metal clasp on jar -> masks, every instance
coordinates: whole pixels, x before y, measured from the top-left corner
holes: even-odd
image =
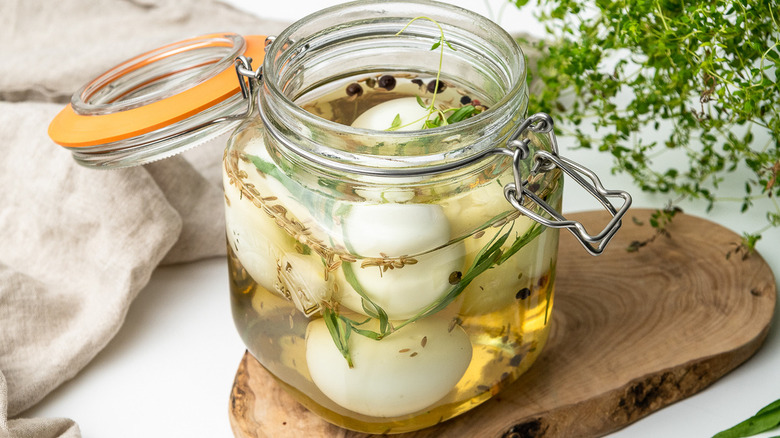
[[[504,196],[520,212],[547,227],[568,229],[590,254],[595,255],[601,254],[622,224],[621,220],[631,204],[631,195],[621,190],[611,190],[604,188],[596,174],[585,167],[558,155],[557,140],[553,130],[553,120],[548,114],[538,113],[526,119],[506,142],[506,147],[497,149],[494,153],[512,156],[514,182],[504,185]],[[580,222],[568,219],[527,188],[528,181],[527,177],[552,170],[557,167],[572,178],[601,204],[613,216],[610,221],[598,234],[589,234]],[[534,163],[530,175],[523,177],[520,162],[528,157],[530,138],[519,139],[529,131],[547,135],[550,141],[552,151],[538,150],[534,153]],[[552,217],[544,217],[525,206],[526,196]],[[616,210],[608,198],[623,198],[623,205]]]

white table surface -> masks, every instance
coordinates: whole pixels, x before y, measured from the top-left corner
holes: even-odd
[[[228,415],[228,400],[235,372],[245,349],[234,328],[229,305],[226,261],[220,258],[185,265],[158,269],[130,309],[123,327],[107,347],[77,376],[57,389],[38,405],[27,412],[25,416],[68,417],[77,421],[85,438],[126,437],[231,437]],[[663,409],[615,433],[610,437],[708,437],[754,414],[758,409],[780,397],[780,333],[775,323],[762,349],[751,359],[702,392]],[[609,174],[611,163],[607,155],[589,151],[568,151],[566,138],[561,138],[562,153],[597,171],[608,188],[625,188],[634,195],[634,207],[656,207],[664,204],[667,199],[642,194],[626,176]],[[267,8],[267,3],[253,0],[228,0],[241,8],[269,17],[291,22],[321,8],[339,2],[328,0],[287,0],[275,3],[275,9]],[[706,217],[736,231],[756,229],[763,225],[763,215],[731,213],[739,206],[726,205],[708,213],[699,205],[686,205],[687,213]],[[498,20],[509,32],[528,31],[541,36],[543,27],[509,5]],[[758,249],[776,273],[780,273],[780,229],[765,233]],[[503,0],[465,1],[458,0],[451,3],[474,10],[495,20]],[[596,208],[595,204],[585,200],[572,184],[567,184],[564,211],[572,212]],[[780,430],[756,436],[765,437],[780,435]]]

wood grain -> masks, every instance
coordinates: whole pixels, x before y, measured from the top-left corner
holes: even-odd
[[[590,257],[568,233],[562,232],[555,303],[550,341],[535,365],[511,387],[472,411],[433,427],[399,437],[557,437],[600,436],[620,428],[674,402],[698,392],[749,358],[761,345],[766,336],[776,301],[775,279],[769,267],[757,253],[742,261],[741,257],[724,257],[740,236],[716,224],[694,216],[678,215],[670,228],[671,238],[660,237],[634,254],[624,250],[631,241],[648,239],[654,231],[648,225],[640,226],[629,218],[602,257]],[[251,355],[245,354],[237,373],[230,401],[230,418],[236,438],[275,437],[369,437],[331,425],[297,404]],[[606,222],[604,216],[596,212],[572,214],[591,230]],[[647,223],[651,210],[634,209],[627,214]]]

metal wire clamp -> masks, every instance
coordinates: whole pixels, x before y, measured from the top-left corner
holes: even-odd
[[[514,182],[504,185],[504,196],[520,212],[543,225],[553,228],[567,228],[591,255],[600,255],[622,224],[621,220],[631,205],[631,195],[621,190],[609,190],[604,187],[595,173],[585,167],[558,155],[557,141],[553,128],[553,120],[547,113],[537,113],[525,120],[506,143],[508,147],[495,150],[498,153],[511,156],[513,160],[513,168]],[[518,139],[529,131],[547,135],[550,141],[552,151],[538,150],[534,153],[534,164],[531,170],[531,176],[559,168],[599,201],[612,217],[608,224],[597,234],[591,236],[580,222],[567,219],[534,193],[526,188],[529,179],[523,178],[520,162],[529,156],[529,138]],[[551,217],[544,217],[524,205],[526,196]],[[623,205],[617,210],[608,198],[623,198]]]

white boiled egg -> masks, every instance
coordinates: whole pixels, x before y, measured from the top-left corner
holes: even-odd
[[[258,200],[253,201],[250,194],[241,192],[235,184],[231,184],[227,174],[222,178],[226,200],[226,217],[228,242],[235,252],[239,260],[252,278],[269,291],[280,293],[279,287],[285,287],[277,267],[290,265],[296,269],[285,273],[288,277],[294,276],[304,280],[299,288],[309,296],[316,297],[323,295],[324,280],[318,281],[314,279],[322,277],[322,263],[318,255],[298,256],[296,248],[297,242],[290,232],[282,228],[281,216],[287,218],[286,222],[294,221],[305,227],[308,238],[325,241],[327,236],[316,222],[307,208],[303,206],[281,182],[269,175],[260,175],[253,164],[239,161],[239,170],[245,172],[244,183],[251,184],[256,191],[258,198],[266,198],[267,211]],[[272,163],[262,139],[255,139],[246,145],[245,152],[266,162]],[[268,211],[281,218],[270,217]],[[289,289],[297,282],[290,281]]]
[[[459,242],[430,254],[414,257],[417,263],[412,265],[407,264],[402,268],[384,270],[377,266],[360,267],[360,263],[353,263],[352,268],[357,281],[371,300],[385,311],[390,319],[404,320],[414,316],[440,298],[451,288],[450,275],[454,272],[463,270],[464,245]],[[336,279],[340,293],[338,300],[345,306],[354,311],[365,314],[362,303],[362,298],[347,281],[342,270]]]
[[[517,297],[519,291],[527,286],[531,290],[543,274],[548,273],[557,256],[558,230],[547,229],[500,265],[492,267],[478,276],[464,289],[461,313],[468,315],[478,315],[496,311],[512,304],[523,297]],[[475,255],[500,232],[506,233],[509,227],[505,227],[502,232],[499,228],[488,228],[483,236],[476,240],[473,236],[464,240],[467,250],[466,265],[471,266]],[[510,238],[504,246],[506,248],[512,244],[515,236],[521,236],[535,224],[532,219],[522,216],[517,219]]]
[[[472,357],[472,346],[466,333],[458,324],[449,331],[450,319],[433,316],[417,321],[378,341],[353,332],[349,338],[349,349],[353,364],[351,369],[335,344],[323,319],[314,320],[307,326],[306,343],[306,359],[309,373],[317,387],[329,398],[340,406],[357,413],[374,417],[396,417],[416,412],[432,405],[447,395],[457,384],[467,369]],[[365,324],[365,328],[376,330],[376,320]]]
[[[248,197],[242,195],[237,187],[229,183],[226,176],[224,183],[224,191],[226,199],[226,226],[228,243],[247,272],[256,282],[269,291],[275,291],[275,285],[277,277],[277,266],[283,254],[294,251],[295,240],[278,227],[273,219],[250,201]]]
[[[385,268],[380,266],[362,266],[366,261],[351,264],[356,279],[368,297],[385,311],[391,319],[403,320],[413,316],[441,297],[451,288],[450,275],[463,268],[464,247],[461,241],[427,254],[416,255],[445,245],[450,239],[449,224],[440,206],[430,204],[389,204],[358,205],[351,208],[343,224],[344,236],[350,249],[361,256],[382,259],[383,255],[393,259],[402,256],[412,256],[416,263],[407,263],[402,267]],[[360,297],[347,281],[340,281],[339,287],[344,305],[357,312],[363,312]],[[344,280],[343,275],[338,275],[339,279]]]
[[[416,98],[409,97],[396,99],[381,103],[370,108],[364,112],[354,120],[351,126],[357,128],[385,131],[394,126],[394,121],[397,117],[401,118],[396,131],[404,131],[421,130],[428,114],[428,110],[424,108],[418,103]]]
[[[473,232],[477,228],[483,225],[501,213],[514,211],[514,207],[504,198],[503,188],[496,181],[469,191],[457,198],[452,198],[442,205],[445,214],[450,222],[452,234],[458,236]]]
[[[278,272],[278,278],[281,287],[285,289],[298,309],[308,316],[320,309],[320,303],[328,299],[330,290],[324,276],[324,265],[319,257],[315,255],[302,255],[295,253],[287,253],[281,257]]]
[[[407,98],[400,98],[381,103],[366,110],[352,123],[352,127],[382,131],[388,131],[394,124],[395,118],[399,118],[398,128],[394,131],[421,130],[428,115],[428,110],[420,106],[416,98]],[[411,200],[415,194],[413,189],[396,187],[392,188],[368,187],[355,189],[355,192],[369,201],[382,202],[405,202]],[[421,177],[406,177],[395,180],[399,183],[414,182],[422,181]],[[366,177],[363,182],[370,182],[374,180],[370,177]],[[377,178],[377,181],[384,182],[383,178]]]
[[[376,257],[383,253],[391,257],[414,254],[435,248],[448,242],[450,238],[449,224],[440,206],[433,204],[408,204],[387,203],[381,204],[354,205],[349,211],[344,221],[344,235],[353,251],[364,256]]]

